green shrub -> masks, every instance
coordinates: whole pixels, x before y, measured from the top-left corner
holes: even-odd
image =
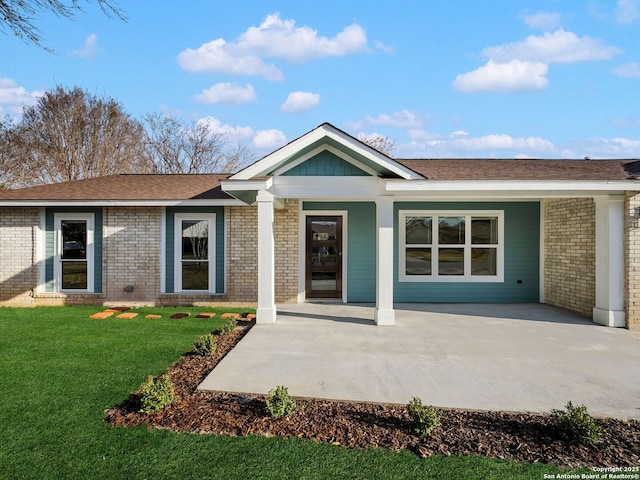
[[[564,410],[551,410],[559,436],[568,443],[575,444],[596,444],[602,439],[602,428],[596,424],[594,420],[587,412],[587,407],[583,405],[574,406],[570,400]]]
[[[230,318],[228,322],[221,328],[221,334],[227,334],[231,333],[235,330],[237,326],[237,322],[236,318]]]
[[[215,353],[217,346],[216,338],[213,334],[209,333],[198,337],[194,344],[194,349],[195,353],[201,356],[213,355]]]
[[[268,397],[266,400],[266,407],[271,417],[276,418],[283,418],[288,416],[294,412],[297,408],[297,403],[288,393],[288,389],[283,386],[278,386],[275,388],[270,390]]]
[[[418,397],[413,397],[411,401],[407,404],[407,412],[413,423],[415,433],[421,436],[428,436],[439,424],[442,412],[436,409],[432,406],[422,406],[422,400]]]
[[[139,391],[139,394],[142,406],[140,411],[144,413],[148,413],[161,410],[175,400],[175,386],[167,374],[155,378],[151,376],[143,383]]]

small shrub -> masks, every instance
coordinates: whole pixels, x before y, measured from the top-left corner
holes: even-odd
[[[602,428],[596,424],[594,420],[587,412],[587,407],[583,405],[574,406],[570,400],[563,411],[555,409],[551,411],[559,436],[568,443],[575,444],[596,444],[602,439]]]
[[[194,349],[195,353],[201,356],[213,355],[215,353],[217,346],[216,338],[213,334],[209,333],[198,337],[194,344]]]
[[[235,330],[237,326],[237,322],[236,318],[229,318],[229,320],[221,329],[221,334],[227,334],[231,333]]]
[[[288,389],[283,386],[278,386],[270,391],[268,397],[266,400],[266,407],[271,417],[276,418],[282,418],[287,417],[293,413],[297,408],[297,403],[288,393]]]
[[[167,374],[155,378],[151,376],[143,383],[139,391],[140,400],[142,405],[141,412],[148,413],[161,410],[175,400],[175,386]]]
[[[421,436],[428,436],[439,424],[442,412],[436,409],[432,406],[422,406],[422,400],[418,397],[413,397],[407,406],[407,412],[413,423],[415,433]]]

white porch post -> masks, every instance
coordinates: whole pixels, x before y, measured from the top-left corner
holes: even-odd
[[[393,308],[393,276],[394,270],[393,257],[393,241],[394,237],[393,226],[393,197],[376,197],[376,217],[377,231],[376,254],[376,300],[375,321],[377,325],[395,325],[395,312]]]
[[[593,322],[612,327],[625,327],[624,298],[624,228],[623,224],[624,216],[623,195],[611,195],[607,197],[595,199],[596,223],[596,304],[593,310]]]
[[[260,190],[257,195],[258,213],[258,304],[256,315],[256,323],[274,323],[276,318],[275,293],[274,281],[275,269],[274,236],[274,198],[272,194],[264,190]]]

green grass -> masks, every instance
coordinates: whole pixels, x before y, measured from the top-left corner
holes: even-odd
[[[380,449],[359,451],[294,439],[285,440],[259,437],[237,438],[209,435],[177,434],[166,431],[149,431],[145,428],[114,428],[104,422],[104,410],[122,401],[150,375],[160,374],[183,353],[190,350],[196,337],[224,325],[221,318],[168,320],[168,313],[187,310],[195,313],[212,309],[137,309],[142,314],[134,320],[91,320],[87,317],[100,309],[85,307],[50,307],[31,309],[0,308],[0,479],[7,479],[229,479],[268,478],[324,479],[473,478],[494,479],[514,478],[538,479],[560,471],[552,466],[522,464],[479,457],[434,457],[423,460],[408,452],[395,453]],[[159,320],[142,319],[145,313],[161,313],[165,316]]]

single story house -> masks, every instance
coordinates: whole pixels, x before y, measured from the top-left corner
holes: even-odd
[[[275,322],[277,304],[302,302],[316,298],[375,303],[375,321],[382,325],[394,324],[394,302],[461,302],[546,303],[577,312],[603,325],[640,329],[640,160],[427,159],[393,160],[326,122],[233,175],[116,175],[0,192],[0,305],[89,304],[144,304],[167,305],[227,302],[256,305],[258,322]]]

